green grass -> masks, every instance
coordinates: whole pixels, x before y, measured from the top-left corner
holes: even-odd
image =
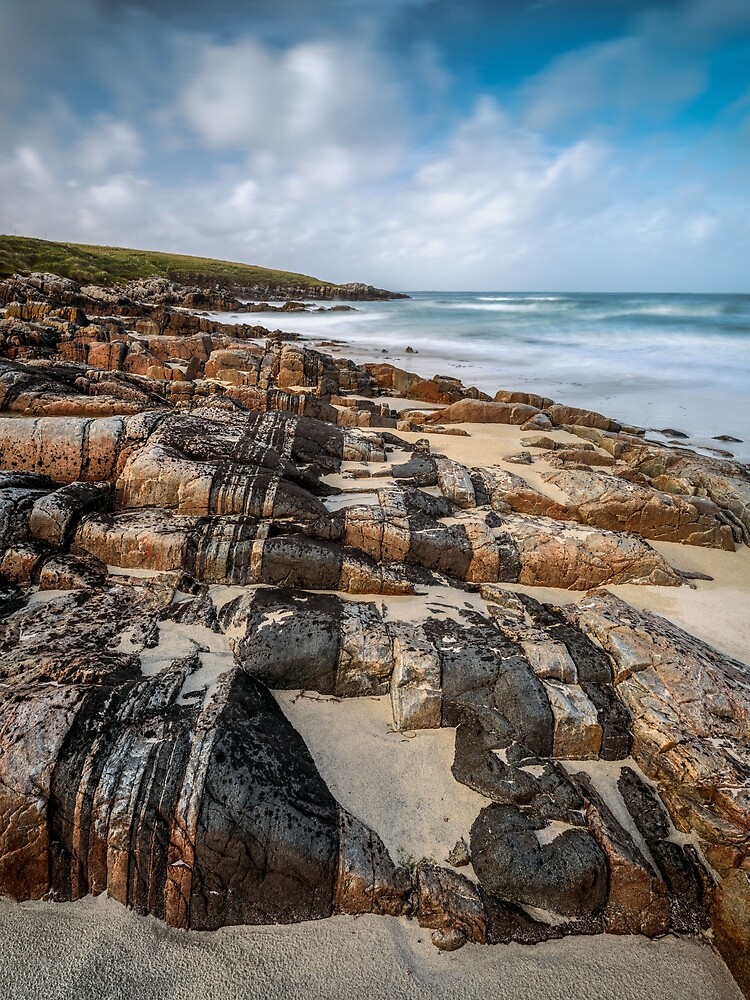
[[[249,265],[206,258],[124,248],[53,242],[34,238],[0,235],[0,279],[15,273],[27,274],[33,271],[44,271],[71,278],[81,284],[113,285],[140,278],[163,277],[185,284],[239,288],[268,285],[281,290],[292,287],[313,288],[327,283],[306,275]]]

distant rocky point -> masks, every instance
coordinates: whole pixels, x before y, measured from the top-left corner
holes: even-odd
[[[241,299],[292,300],[308,299],[381,300],[404,298],[409,296],[356,282],[339,285],[301,274],[239,263],[162,252],[55,242],[26,237],[0,235],[0,279],[13,275],[50,272],[83,285],[120,286],[158,278],[190,288],[200,288],[207,297],[220,293]]]

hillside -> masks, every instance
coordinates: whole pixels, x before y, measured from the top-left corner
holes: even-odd
[[[239,263],[145,250],[55,242],[35,238],[0,235],[0,280],[14,273],[28,274],[34,271],[46,271],[70,278],[82,284],[112,285],[141,278],[162,277],[184,284],[223,288],[236,294],[302,296],[316,298],[395,298],[401,296],[365,285],[338,285],[306,275]]]

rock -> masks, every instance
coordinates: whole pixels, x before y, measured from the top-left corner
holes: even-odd
[[[551,430],[553,426],[552,422],[546,414],[541,412],[532,416],[521,425],[521,429],[529,431],[544,430]]]
[[[110,495],[110,487],[105,483],[73,482],[41,497],[35,501],[29,520],[29,529],[31,536],[39,541],[59,547],[69,542],[81,517],[89,512],[103,509],[107,506]]]
[[[618,431],[621,425],[598,413],[556,403],[544,408],[544,411],[554,426],[574,425],[595,428],[607,431]]]
[[[740,987],[747,995],[750,991],[750,894],[748,890],[748,871],[735,871],[721,881],[717,889],[711,915],[711,920],[717,947]]]
[[[599,724],[596,709],[579,685],[559,683],[553,680],[544,680],[544,686],[554,719],[553,755],[559,759],[572,759],[585,760],[599,757],[602,739],[602,730]]]
[[[436,376],[431,379],[422,379],[410,385],[406,393],[408,398],[434,404],[451,404],[467,398],[488,401],[489,397],[474,387],[466,388],[459,380],[445,376]]]
[[[481,469],[477,472],[483,477],[493,510],[500,510],[503,504],[518,513],[544,516],[562,520],[572,519],[573,513],[567,505],[561,503],[530,487],[522,477],[508,471],[499,469]]]
[[[464,719],[457,728],[455,757],[451,772],[457,780],[497,803],[517,805],[541,820],[558,820],[582,826],[584,802],[560,767],[535,755],[522,744],[515,741],[502,717],[486,709],[464,712]]]
[[[225,924],[321,918],[332,913],[338,832],[335,802],[317,772],[305,744],[288,723],[268,691],[234,666],[230,655],[217,670],[199,651],[183,659],[151,640],[150,669],[143,674],[136,654],[117,651],[127,631],[126,649],[145,650],[146,636],[155,635],[158,608],[167,596],[124,587],[101,592],[81,591],[20,611],[5,620],[0,673],[21,697],[5,697],[1,707],[3,739],[0,744],[0,814],[7,818],[0,831],[0,890],[22,900],[50,893],[60,901],[106,891],[117,900],[178,926],[211,929]],[[34,677],[54,682],[30,688]]]
[[[553,751],[554,731],[554,718],[544,686],[525,663],[516,663],[501,674],[496,682],[493,695],[494,705],[508,721],[512,728],[515,738],[532,752],[545,756],[551,756]]]
[[[438,949],[446,951],[454,951],[462,947],[466,942],[466,937],[461,931],[456,929],[451,930],[437,929],[431,933],[431,941]]]
[[[670,930],[670,902],[666,884],[654,871],[626,829],[620,824],[596,790],[587,774],[583,772],[575,775],[575,780],[588,801],[586,809],[587,826],[607,858],[609,874],[609,888],[604,917],[606,933],[623,934],[642,934],[652,937],[661,936]]]
[[[738,463],[727,462],[647,444],[635,436],[607,434],[591,428],[575,427],[575,433],[586,437],[608,451],[618,460],[643,477],[654,488],[672,494],[691,497],[693,503],[700,496],[712,500],[746,543],[750,543],[750,482],[746,468]]]
[[[532,406],[542,411],[546,407],[553,405],[553,400],[533,393],[527,393],[519,391],[498,390],[493,398],[494,402],[520,403]]]
[[[415,486],[426,487],[438,485],[439,477],[437,463],[431,456],[415,452],[406,463],[393,464],[389,469],[395,479],[410,479]]]
[[[101,892],[176,926],[211,929],[229,924],[317,919],[336,913],[416,916],[445,951],[469,941],[532,943],[570,933],[704,933],[711,918],[716,942],[742,982],[748,982],[749,670],[660,618],[599,591],[557,608],[507,585],[583,588],[622,583],[677,585],[696,574],[675,571],[644,539],[724,547],[750,540],[750,477],[745,466],[644,440],[644,431],[531,393],[499,392],[493,399],[449,376],[427,378],[387,365],[360,366],[306,346],[299,337],[248,324],[223,324],[195,310],[302,311],[338,289],[289,287],[283,305],[268,304],[279,290],[259,285],[246,305],[247,289],[190,288],[159,278],[108,290],[39,274],[0,281],[0,411],[0,481],[0,894],[64,900]],[[380,837],[337,803],[269,689],[304,689],[316,700],[390,696],[395,728],[455,727],[454,778],[491,801],[447,858],[452,867],[472,864],[479,883],[425,861],[412,870],[396,867]],[[556,469],[538,489],[502,467],[468,468],[390,433],[398,420],[384,392],[444,407],[401,410],[400,428],[467,436],[455,423],[494,422],[566,434],[521,436],[521,445]],[[622,759],[632,754],[646,776],[623,766],[616,788],[566,771],[559,760]],[[375,595],[418,597],[407,621],[400,604]],[[345,296],[387,295],[356,285]],[[548,911],[535,921],[522,906]]]
[[[668,437],[680,439],[688,439],[689,435],[679,430],[672,428],[664,428],[658,432]]]
[[[557,680],[567,685],[575,684],[578,678],[576,666],[569,653],[564,643],[549,638],[547,634],[542,634],[520,640],[526,658],[537,676],[542,679]],[[516,633],[520,636],[529,633],[524,629]]]
[[[395,727],[400,730],[427,728],[439,728],[441,723],[442,707],[441,674],[440,662],[432,645],[420,634],[421,630],[404,626],[396,632],[392,631],[393,651],[393,668],[390,691]]]
[[[416,914],[420,926],[442,932],[448,935],[438,940],[452,942],[460,934],[466,942],[486,943],[487,938],[487,920],[482,900],[476,888],[468,879],[456,872],[436,866],[423,861],[416,868],[417,891]]]
[[[638,612],[611,594],[599,593],[584,598],[581,603],[568,611],[569,619],[603,646],[613,661],[616,691],[633,715],[633,755],[647,776],[658,782],[675,822],[684,829],[694,829],[707,843],[744,845],[748,834],[750,813],[745,777],[748,760],[744,741],[750,718],[750,699],[747,694],[747,667],[721,654],[650,611]],[[720,752],[715,745],[717,738],[723,744]]]
[[[409,913],[411,905],[412,881],[408,872],[402,868],[396,868],[378,835],[339,807],[339,849],[338,866],[334,891],[334,911],[338,913],[354,914],[371,913],[396,916]]]
[[[549,464],[561,468],[588,472],[590,466],[614,467],[615,461],[611,456],[583,447],[556,447],[553,452],[542,456]]]
[[[434,413],[425,416],[425,424],[466,423],[480,423],[523,424],[538,412],[536,408],[522,403],[515,403],[492,402],[470,399],[462,399]]]
[[[404,396],[412,385],[420,381],[420,376],[414,373],[406,371],[386,363],[368,364],[363,366],[366,372],[373,378],[375,385],[396,395]]]
[[[107,580],[107,566],[96,558],[65,555],[48,559],[43,564],[39,577],[39,587],[40,591],[49,590],[62,590],[81,589],[101,586]]]
[[[657,552],[637,537],[580,526],[570,526],[562,530],[556,522],[545,518],[516,516],[504,518],[501,530],[512,542],[518,552],[519,568],[518,582],[530,586],[560,587],[575,590],[587,590],[604,584],[635,583],[678,587],[681,579]]]
[[[468,471],[458,463],[444,458],[436,458],[438,485],[444,496],[463,509],[476,507],[476,496]]]
[[[632,532],[643,538],[717,547],[735,551],[731,528],[718,517],[719,511],[699,501],[695,504],[690,497],[677,497],[605,474],[568,470],[545,475],[545,479],[564,493],[570,508],[581,523],[611,530]]]
[[[448,863],[454,867],[462,867],[471,863],[471,857],[468,845],[462,836],[447,856]]]
[[[672,834],[667,814],[652,791],[631,767],[622,769],[618,784],[618,789],[635,824],[642,836],[670,891],[671,899],[671,924],[674,930],[684,933],[699,933],[707,926],[706,911],[708,903],[702,874],[690,855],[682,846],[668,839]]]
[[[588,917],[597,915],[605,905],[607,893],[607,866],[605,856],[590,834],[580,829],[566,829],[548,843],[540,843],[536,831],[543,829],[545,824],[530,817],[513,805],[489,805],[481,811],[471,830],[472,863],[482,886],[486,892],[503,900],[535,906],[564,916]]]
[[[336,596],[312,594],[297,590],[258,588],[245,596],[236,598],[222,607],[219,619],[222,626],[231,636],[230,643],[242,667],[255,677],[275,689],[300,689],[341,696],[381,695],[387,693],[393,665],[391,640],[381,616],[374,603],[345,601]]]

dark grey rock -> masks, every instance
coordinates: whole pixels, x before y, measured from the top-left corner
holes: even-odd
[[[535,832],[546,825],[511,805],[491,805],[482,810],[471,830],[472,864],[482,886],[488,894],[501,900],[536,906],[565,916],[584,917],[597,914],[605,905],[607,893],[607,866],[604,854],[590,835],[581,829],[567,829],[548,844],[540,844]]]

